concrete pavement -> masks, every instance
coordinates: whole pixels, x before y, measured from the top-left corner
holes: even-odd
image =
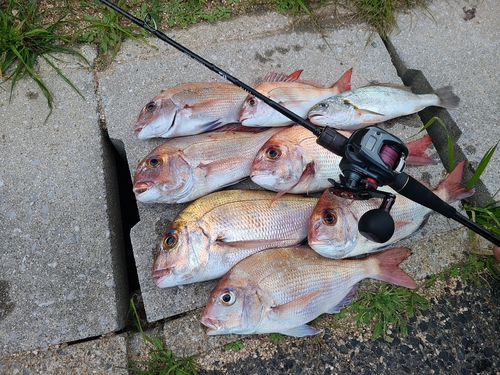
[[[104,144],[98,119],[103,115],[111,141],[127,161],[131,176],[138,162],[162,140],[138,140],[131,131],[141,107],[162,90],[182,82],[222,80],[217,75],[158,40],[150,40],[158,49],[133,41],[126,42],[113,64],[103,72],[94,73],[71,58],[64,70],[84,93],[85,101],[47,70],[41,69],[56,94],[56,108],[46,124],[42,124],[46,111],[44,98],[32,82],[23,79],[10,104],[7,92],[2,92],[0,203],[1,210],[0,253],[0,316],[1,346],[0,373],[63,373],[64,367],[55,366],[69,360],[77,373],[113,373],[123,373],[127,355],[134,357],[141,350],[140,337],[131,337],[127,348],[124,335],[69,346],[39,351],[43,347],[86,339],[118,331],[125,327],[128,298],[121,229],[121,213],[118,204],[112,157]],[[290,19],[277,13],[248,17],[168,32],[169,36],[245,82],[255,85],[270,69],[285,73],[304,68],[303,77],[331,85],[348,67],[354,67],[352,86],[357,87],[372,81],[399,83],[412,77],[423,78],[433,89],[450,84],[462,100],[461,108],[445,113],[454,121],[457,156],[467,158],[473,168],[486,150],[500,140],[494,117],[499,104],[498,81],[499,4],[493,0],[485,0],[475,6],[475,18],[464,20],[466,10],[473,6],[467,1],[433,2],[428,5],[430,14],[418,12],[398,16],[399,30],[390,35],[391,55],[378,35],[371,38],[366,25],[351,25],[325,30],[325,40],[314,30],[295,30]],[[187,313],[164,324],[162,335],[167,345],[180,354],[199,353],[232,341],[236,337],[207,337],[196,319],[214,282],[190,285],[179,288],[158,289],[151,280],[151,268],[154,250],[167,225],[185,205],[138,204],[140,221],[131,231],[132,246],[148,321],[153,322]],[[413,248],[414,254],[404,265],[405,270],[418,279],[437,272],[466,255],[468,243],[467,232],[454,223],[434,214],[425,229],[403,243]],[[413,115],[386,123],[390,132],[404,139],[422,128],[420,117]],[[480,202],[495,194],[499,170],[497,153],[483,177]],[[444,165],[407,169],[409,173],[435,186],[445,173]],[[96,352],[94,367],[67,351]],[[442,133],[438,129],[433,136],[437,153],[444,159]],[[101,341],[113,351],[99,350]],[[236,187],[257,187],[246,181]],[[108,361],[111,354],[117,361]],[[98,113],[98,101],[103,111]]]

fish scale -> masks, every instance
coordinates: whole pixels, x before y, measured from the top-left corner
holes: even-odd
[[[218,283],[213,289],[201,317],[201,322],[209,328],[208,335],[227,334],[246,334],[278,332],[286,335],[299,336],[315,335],[321,331],[304,324],[324,313],[333,313],[352,300],[357,284],[365,278],[373,278],[412,288],[416,287],[416,283],[396,266],[411,254],[407,248],[397,248],[358,260],[335,260],[322,257],[307,246],[269,249],[254,254],[237,263]]]
[[[307,238],[309,219],[319,198],[285,195],[277,201],[273,201],[275,194],[267,191],[243,190],[226,190],[207,195],[193,202],[179,213],[167,230],[158,248],[153,267],[153,276],[157,285],[163,287],[185,284],[214,279],[222,276],[238,261],[254,253],[268,248],[295,245]]]

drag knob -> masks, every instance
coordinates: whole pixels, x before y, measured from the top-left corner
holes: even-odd
[[[387,242],[393,235],[395,228],[394,221],[390,214],[385,210],[380,208],[367,211],[360,219],[358,225],[358,230],[363,236],[372,241],[379,243]]]

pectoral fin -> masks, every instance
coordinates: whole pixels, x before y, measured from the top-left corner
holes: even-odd
[[[316,335],[322,332],[324,332],[323,331],[307,325],[302,325],[300,326],[281,331],[278,332],[282,334],[295,337],[300,337]]]
[[[359,116],[361,116],[365,114],[377,115],[378,116],[384,116],[386,115],[377,112],[366,109],[361,108],[346,98],[343,99],[343,100],[346,105],[349,105],[353,107]]]
[[[275,306],[271,308],[271,312],[269,315],[270,319],[279,320],[286,320],[288,315],[292,316],[296,314],[296,312],[306,308],[313,298],[318,295],[324,292],[323,290],[319,290],[312,292],[295,299],[284,304]]]
[[[202,169],[206,175],[214,174],[220,172],[224,172],[235,167],[243,165],[249,162],[243,158],[233,157],[235,158],[225,158],[213,161],[209,163],[200,163],[196,168]]]
[[[309,186],[312,181],[311,177],[313,177],[315,173],[315,167],[314,161],[309,163],[308,163],[297,183],[293,185],[289,188],[285,190],[279,191],[273,198],[270,203],[270,205],[273,203],[283,195],[287,193],[293,189],[299,184],[305,181],[307,180],[305,179],[310,179],[308,186]]]

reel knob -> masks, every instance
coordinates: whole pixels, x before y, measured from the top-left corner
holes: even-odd
[[[365,238],[378,243],[383,243],[388,241],[393,235],[395,228],[394,221],[391,215],[385,209],[380,208],[367,211],[360,219],[358,225],[358,230]]]

